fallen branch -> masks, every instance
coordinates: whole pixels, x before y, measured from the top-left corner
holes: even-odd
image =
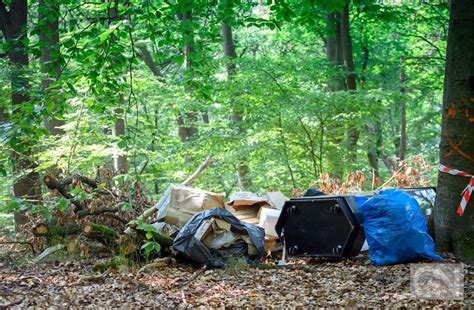
[[[96,181],[92,179],[78,174],[74,174],[73,177],[73,179],[75,179],[85,184],[86,184],[92,188],[95,189],[98,187],[98,183]]]
[[[75,234],[79,234],[81,231],[81,226],[77,224],[59,225],[47,225],[43,223],[38,223],[32,230],[33,235],[37,237],[45,237],[49,238],[56,237],[64,237]]]
[[[66,189],[66,185],[70,184],[69,179],[65,180],[66,181],[61,182],[54,177],[50,175],[47,175],[43,177],[43,181],[47,188],[51,190],[57,190],[64,198],[68,199],[76,206],[78,210],[80,210],[84,209],[84,208],[80,202],[76,199],[74,199],[74,196],[69,193]]]
[[[64,248],[66,246],[63,244],[58,244],[54,246],[48,248],[39,255],[34,259],[33,260],[34,263],[38,263],[39,262],[48,256]]]
[[[205,265],[193,274],[190,279],[189,279],[177,287],[177,289],[181,289],[196,279],[196,278],[207,270],[207,266]]]
[[[384,188],[387,185],[397,176],[397,174],[401,172],[403,168],[399,168],[398,170],[394,172],[390,178],[384,183],[377,188],[376,191],[377,191]]]
[[[83,232],[84,236],[90,239],[98,241],[105,245],[114,249],[118,247],[119,235],[115,230],[106,226],[98,224],[93,223],[89,223],[83,226]]]
[[[163,235],[155,231],[150,231],[152,234],[151,240],[156,242],[163,246],[171,246],[173,243],[174,239],[168,236]],[[142,231],[141,231],[137,229],[137,234],[138,232],[139,239],[146,240],[146,233],[148,232]]]
[[[142,273],[146,271],[150,271],[150,270],[164,267],[168,266],[173,265],[177,262],[176,261],[174,258],[168,257],[164,257],[166,258],[162,258],[154,260],[152,263],[147,264],[141,268],[140,269],[138,272],[138,274]]]
[[[89,186],[94,190],[98,188],[98,183],[94,180],[84,176],[77,174],[72,175],[74,176],[63,179],[64,180],[60,181],[55,177],[51,175],[44,176],[43,181],[47,188],[51,190],[57,190],[64,198],[68,199],[76,206],[78,211],[84,210],[84,206],[80,202],[80,201],[71,194],[70,194],[66,188],[69,185],[75,180],[79,181]],[[110,191],[105,193],[111,193]]]

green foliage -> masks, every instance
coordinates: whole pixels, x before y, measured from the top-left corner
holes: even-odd
[[[60,64],[61,73],[45,92],[40,86],[46,75],[40,72],[39,58],[34,58],[26,71],[30,84],[30,103],[13,107],[9,100],[11,67],[6,60],[0,58],[0,99],[8,117],[0,124],[0,177],[2,184],[0,195],[9,199],[12,182],[19,172],[11,173],[14,163],[11,152],[21,153],[31,145],[30,157],[37,165],[36,170],[42,172],[52,167],[69,174],[77,171],[94,176],[100,166],[112,166],[114,155],[127,154],[129,171],[116,177],[115,185],[131,184],[131,179],[143,182],[151,196],[158,197],[169,183],[183,181],[208,154],[214,154],[215,162],[196,182],[195,186],[226,193],[238,190],[235,174],[237,162],[244,160],[249,167],[252,191],[280,190],[290,194],[294,188],[305,188],[317,181],[323,172],[342,178],[351,170],[361,170],[370,176],[371,168],[367,162],[367,150],[376,149],[381,177],[386,179],[391,173],[382,163],[382,159],[397,157],[399,144],[400,102],[404,101],[407,107],[408,155],[422,153],[431,162],[436,162],[446,39],[447,4],[434,4],[390,6],[370,1],[354,1],[351,5],[351,26],[358,90],[352,93],[330,89],[335,81],[344,77],[344,69],[328,61],[325,47],[327,35],[326,14],[341,10],[344,1],[277,1],[267,5],[249,1],[133,1],[117,6],[117,19],[109,16],[113,2],[76,2],[60,0],[59,54],[50,65]],[[232,27],[238,58],[229,60],[222,56],[220,21],[228,23]],[[29,23],[29,53],[40,56],[42,43],[38,36],[44,28],[45,21]],[[350,127],[360,130],[356,163],[348,164],[346,130]],[[42,123],[45,117],[63,120],[62,135],[47,135]],[[185,127],[197,127],[197,134],[182,142],[178,132],[178,116],[185,117]],[[143,47],[147,48],[160,73],[159,77],[153,75],[143,60]],[[45,214],[64,209],[68,201],[54,200],[38,212]],[[118,137],[111,134],[111,128],[117,119],[125,119],[126,135]],[[406,76],[405,93],[400,95],[400,71],[403,67]],[[237,67],[231,80],[226,77],[225,67],[231,63]],[[191,42],[193,51],[185,57],[182,50],[186,42]],[[42,9],[34,0],[30,5],[30,16]],[[242,116],[241,122],[232,121],[231,116],[237,110]],[[79,190],[72,193],[82,199],[92,198]],[[192,19],[182,20],[178,16],[192,11]],[[0,52],[9,51],[9,42],[3,42]],[[152,229],[138,222],[138,228],[151,233]],[[20,206],[12,203],[7,209],[12,210]],[[119,207],[125,210],[131,206],[125,203]],[[51,18],[58,14],[48,8]],[[157,249],[149,245],[150,253]]]
[[[145,258],[148,260],[151,255],[154,254],[159,255],[161,250],[161,247],[159,243],[152,241],[148,241],[142,245],[140,249],[143,250]]]

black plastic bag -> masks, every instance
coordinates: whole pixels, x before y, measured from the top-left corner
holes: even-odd
[[[236,217],[227,210],[223,208],[213,208],[215,209],[206,210],[196,214],[192,217],[180,231],[174,240],[173,247],[176,251],[195,261],[206,265],[212,268],[226,268],[226,263],[225,259],[228,257],[245,257],[249,262],[259,260],[264,254],[264,229],[255,225],[248,223],[239,221]],[[213,217],[221,219],[231,224],[231,231],[235,233],[240,233],[247,234],[258,252],[257,256],[250,257],[247,253],[247,246],[245,242],[239,242],[227,248],[223,248],[216,250],[211,250],[206,247],[204,243],[194,237],[196,232],[203,221]]]

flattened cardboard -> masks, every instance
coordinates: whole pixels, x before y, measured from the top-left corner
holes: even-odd
[[[223,194],[215,193],[193,188],[182,186],[172,186],[171,188],[169,206],[164,219],[166,223],[178,226],[180,228],[184,226],[194,214],[198,213],[204,210],[216,208],[223,208],[225,207]]]

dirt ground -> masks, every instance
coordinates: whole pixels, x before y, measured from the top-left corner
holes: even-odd
[[[92,266],[96,261],[64,257],[33,265],[26,256],[7,245],[0,245],[0,309],[9,308],[44,307],[50,306],[79,308],[101,306],[132,308],[154,307],[177,308],[201,307],[205,308],[230,307],[313,307],[318,306],[331,307],[382,306],[411,307],[418,306],[463,307],[472,308],[474,293],[474,267],[465,265],[464,290],[464,300],[428,300],[416,299],[410,292],[410,264],[381,267],[373,267],[366,255],[337,262],[320,262],[294,261],[292,265],[283,268],[269,264],[256,267],[237,265],[225,270],[205,270],[179,263],[174,266],[164,267],[143,273],[138,273],[139,267],[127,267],[102,273],[92,271]],[[452,258],[447,258],[446,263],[457,262]]]

